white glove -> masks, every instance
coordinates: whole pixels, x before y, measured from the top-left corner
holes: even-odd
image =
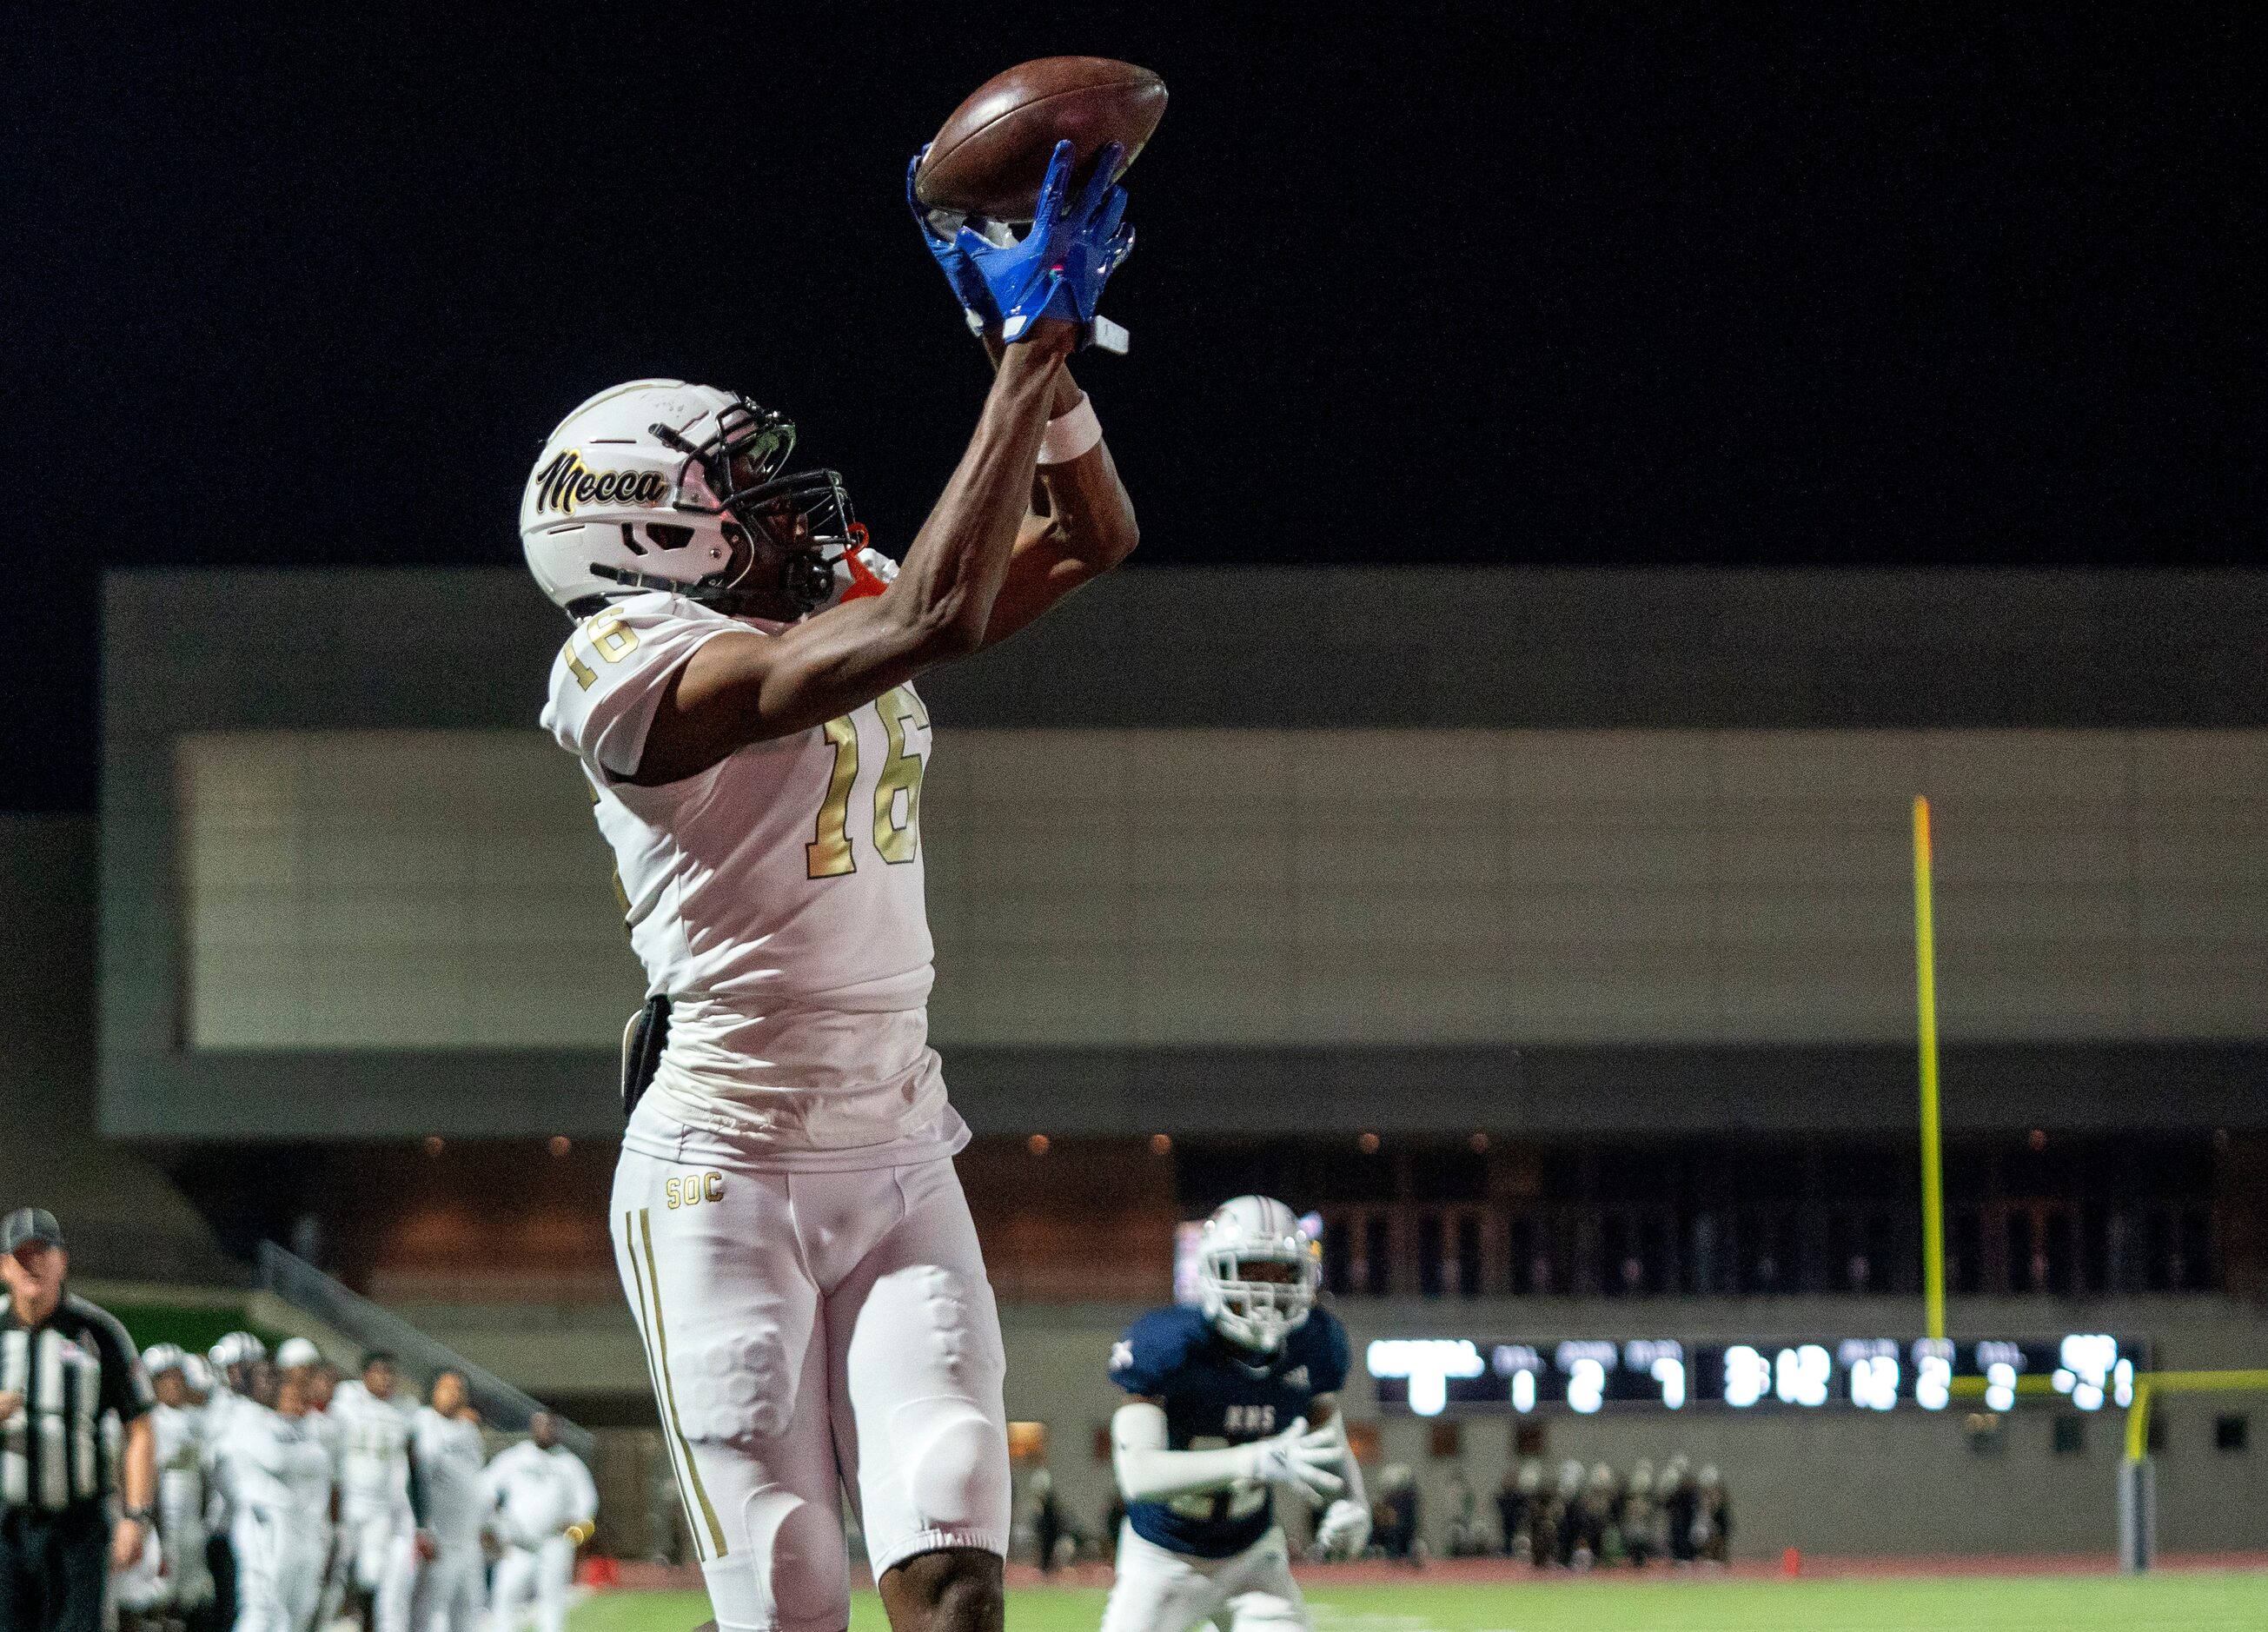
[[[1364,1503],[1343,1497],[1330,1503],[1314,1532],[1315,1549],[1326,1558],[1342,1560],[1360,1558],[1372,1533],[1372,1517]]]
[[[1344,1489],[1344,1481],[1335,1470],[1344,1454],[1337,1435],[1329,1429],[1310,1431],[1304,1416],[1281,1433],[1240,1448],[1250,1460],[1244,1478],[1298,1491],[1313,1505],[1320,1505]]]

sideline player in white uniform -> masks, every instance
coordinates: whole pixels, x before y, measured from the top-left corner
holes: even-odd
[[[323,1582],[328,1524],[334,1478],[331,1457],[306,1427],[301,1383],[283,1378],[270,1363],[255,1361],[215,1448],[215,1468],[230,1497],[238,1607],[235,1632],[308,1632],[315,1614]]]
[[[427,1405],[417,1410],[411,1447],[425,1505],[425,1525],[432,1543],[432,1552],[421,1572],[416,1595],[416,1632],[476,1632],[482,1604],[483,1565],[482,1538],[488,1504],[483,1482],[484,1447],[477,1414],[473,1408],[463,1377],[446,1371],[434,1379]]]
[[[1312,1626],[1272,1511],[1271,1489],[1279,1488],[1325,1510],[1315,1540],[1326,1556],[1359,1556],[1372,1528],[1358,1467],[1334,1400],[1350,1366],[1347,1334],[1334,1315],[1314,1304],[1319,1266],[1293,1213],[1281,1201],[1246,1195],[1226,1203],[1207,1220],[1200,1249],[1201,1307],[1158,1309],[1137,1320],[1113,1350],[1110,1378],[1135,1397],[1113,1417],[1114,1473],[1127,1507],[1102,1632],[1183,1632],[1210,1620],[1224,1632],[1311,1632]]]
[[[1130,240],[1108,161],[1074,200],[1067,142],[1049,171],[1034,230],[1020,244],[921,225],[961,300],[993,342],[998,369],[968,450],[897,570],[868,549],[834,472],[785,473],[794,427],[739,395],[675,381],[640,380],[592,397],[553,430],[526,489],[519,520],[529,567],[549,596],[581,622],[553,665],[543,724],[579,760],[617,867],[650,1003],[626,1040],[625,1100],[652,1083],[627,1127],[612,1203],[619,1272],[644,1337],[666,1438],[719,1625],[751,1632],[840,1632],[850,1590],[838,1490],[854,1487],[873,1571],[895,1632],[997,1629],[1010,1502],[998,1317],[952,1157],[967,1140],[925,1033],[932,958],[924,901],[919,797],[932,738],[915,675],[1004,638],[1134,548],[1135,521],[1092,410],[1064,364]]]
[[[312,1516],[327,1562],[314,1625],[323,1628],[335,1619],[343,1599],[351,1562],[341,1547],[335,1493],[342,1469],[343,1452],[340,1425],[328,1410],[337,1378],[336,1370],[325,1362],[314,1342],[303,1336],[293,1336],[277,1344],[275,1362],[284,1378],[296,1383],[304,1406],[301,1422],[309,1436],[323,1447],[333,1467],[334,1502]]]
[[[235,1414],[247,1405],[245,1390],[254,1366],[266,1358],[266,1345],[254,1334],[240,1329],[223,1335],[207,1352],[211,1383],[203,1405],[203,1433],[207,1459],[207,1561],[216,1587],[212,1617],[218,1625],[233,1625],[239,1612],[234,1518],[227,1482],[216,1461]]]
[[[154,1619],[186,1617],[211,1602],[214,1586],[205,1556],[205,1456],[201,1412],[192,1400],[184,1352],[173,1343],[160,1343],[145,1349],[142,1360],[157,1401],[152,1409],[158,1474],[158,1555],[116,1578],[117,1601],[122,1609]]]
[[[530,1419],[530,1437],[499,1452],[482,1477],[490,1526],[504,1548],[491,1584],[490,1632],[516,1632],[531,1590],[535,1601],[538,1632],[563,1632],[576,1550],[593,1535],[598,1496],[590,1474],[579,1459],[557,1441],[556,1420],[541,1411]]]
[[[352,1559],[353,1584],[371,1597],[371,1632],[410,1632],[410,1611],[420,1552],[421,1491],[409,1449],[413,1405],[397,1395],[398,1376],[394,1356],[382,1350],[365,1354],[360,1379],[342,1381],[335,1390],[328,1414],[336,1425],[340,1459],[341,1549]]]

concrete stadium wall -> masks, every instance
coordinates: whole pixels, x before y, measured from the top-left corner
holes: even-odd
[[[939,970],[932,1033],[943,1048],[1894,1043],[1912,1029],[1911,797],[1926,790],[1936,802],[1941,1025],[1950,1038],[1992,1042],[2268,1039],[2268,731],[966,731],[946,739],[923,783],[923,851]],[[532,731],[196,733],[178,742],[188,1044],[192,1049],[609,1048],[641,994],[574,764]]]
[[[1864,1127],[1904,1095],[1904,805],[1917,786],[1944,792],[1948,1074],[1976,1126],[2250,1126],[2268,1111],[2268,881],[2257,870],[2268,793],[2268,575],[1434,572],[1129,573],[1100,584],[1012,643],[924,681],[946,743],[928,803],[943,969],[936,1016],[964,1114],[990,1132],[1254,1131],[1294,1099],[1311,1125],[1560,1132],[1602,1114],[1627,1128]],[[104,1125],[131,1136],[269,1139],[607,1133],[614,1041],[637,978],[603,927],[603,859],[533,717],[563,625],[514,572],[369,571],[116,575],[107,598],[101,1015]],[[449,754],[503,731],[526,779],[451,776]],[[439,927],[425,968],[357,987],[351,973]],[[244,824],[230,799],[264,776],[313,800]],[[419,750],[365,811],[348,801],[406,741]],[[295,868],[329,891],[313,938],[291,889]],[[446,810],[454,839],[379,816]]]

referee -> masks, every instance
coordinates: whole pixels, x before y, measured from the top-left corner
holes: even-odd
[[[21,1208],[0,1220],[0,1278],[4,1278],[9,1299],[0,1316],[0,1632],[101,1632],[108,1568],[128,1569],[141,1557],[156,1489],[152,1394],[125,1330],[112,1315],[63,1289],[69,1261],[57,1220],[45,1209]],[[114,1470],[104,1418],[114,1414],[122,1430],[122,1467]],[[122,1486],[122,1514],[112,1526],[107,1504],[114,1486]]]

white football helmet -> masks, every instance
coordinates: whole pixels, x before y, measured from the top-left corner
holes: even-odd
[[[1274,1352],[1310,1315],[1320,1279],[1320,1261],[1294,1213],[1279,1200],[1248,1195],[1225,1202],[1205,1221],[1199,1246],[1199,1283],[1202,1311],[1218,1332],[1238,1344],[1262,1352]],[[1245,1274],[1244,1266],[1260,1262],[1285,1264],[1292,1271],[1288,1280],[1257,1280]]]
[[[159,1342],[144,1349],[141,1359],[144,1373],[152,1379],[166,1371],[183,1371],[185,1368],[185,1355],[179,1346],[169,1342]]]
[[[266,1358],[268,1352],[264,1342],[251,1332],[240,1330],[224,1334],[208,1352],[207,1358],[216,1374],[225,1377],[231,1368]]]
[[[797,439],[793,423],[737,393],[670,379],[643,379],[611,387],[577,407],[554,429],[535,461],[522,496],[519,526],[529,569],[549,598],[575,616],[585,615],[609,599],[652,589],[668,590],[726,612],[803,616],[849,594],[876,592],[894,572],[886,558],[868,550],[838,473],[819,470],[782,474]]]

